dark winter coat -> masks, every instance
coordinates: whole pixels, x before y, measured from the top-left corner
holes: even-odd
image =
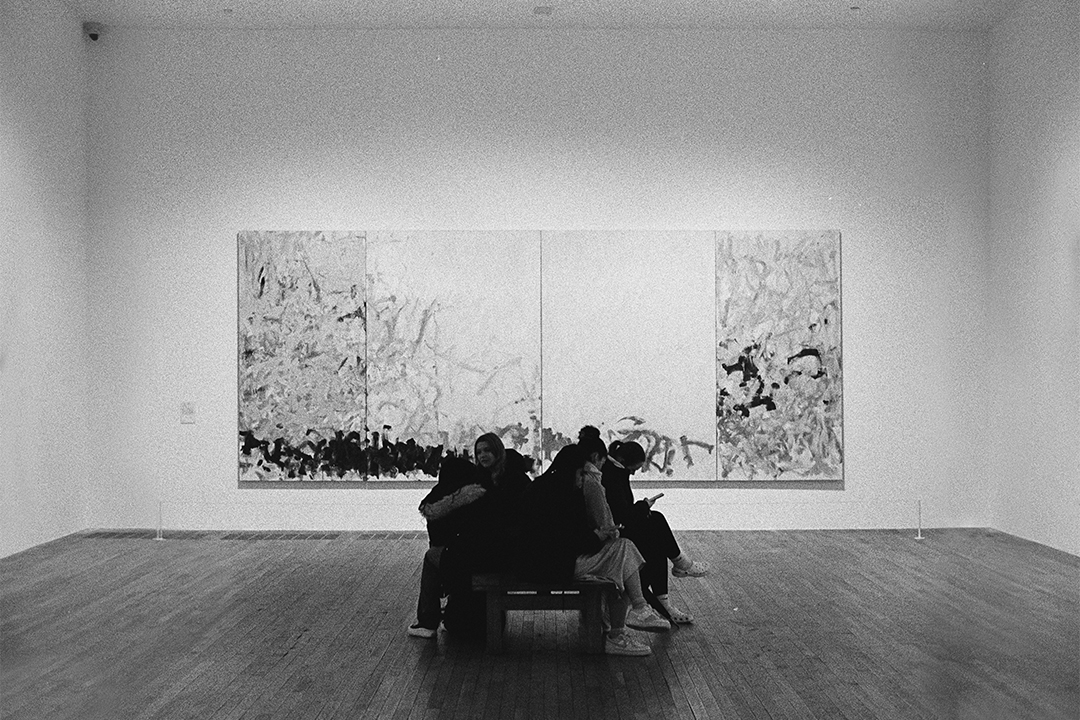
[[[630,486],[630,473],[624,468],[616,467],[612,462],[606,462],[602,469],[602,483],[605,489],[606,498],[615,522],[629,528],[643,525],[650,511],[649,503],[643,499],[635,503],[633,492]]]
[[[478,482],[477,467],[467,460],[448,455],[442,460],[436,486],[421,500],[421,506],[436,502],[448,496],[467,485]],[[468,524],[469,514],[463,511],[469,510],[467,506],[438,519],[426,521],[431,546],[446,546]]]
[[[486,471],[465,461],[468,466],[455,464],[448,471],[449,491],[431,498],[435,501],[464,485],[477,482],[487,490],[484,496],[438,520],[428,524],[432,543],[438,538],[445,547],[440,564],[440,578],[444,592],[450,596],[444,612],[444,621],[448,629],[465,634],[477,634],[483,631],[483,595],[471,592],[471,576],[478,572],[505,572],[513,567],[520,533],[522,497],[532,481],[525,471],[525,461],[519,453],[511,449],[506,451],[505,469],[497,485]]]
[[[523,496],[522,534],[515,564],[517,575],[534,582],[563,583],[573,580],[576,557],[582,554],[591,554],[600,550],[603,543],[593,531],[588,518],[581,490],[562,480],[542,477],[534,481]]]
[[[503,474],[497,486],[485,470],[462,458],[448,457],[443,460],[437,484],[422,501],[421,505],[435,502],[470,484],[479,484],[487,491],[483,497],[438,519],[427,522],[430,545],[448,546],[461,536],[490,535],[518,524],[517,513],[520,495],[531,481],[525,470],[526,462],[517,451],[510,449],[506,451],[506,462]]]

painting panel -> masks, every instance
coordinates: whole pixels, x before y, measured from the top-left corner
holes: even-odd
[[[365,236],[360,232],[248,231],[238,234],[238,368],[240,481],[306,480],[362,480],[364,466],[356,452],[347,452],[346,439],[351,438],[357,452],[362,446],[366,423]]]
[[[575,440],[582,425],[598,426],[605,441],[637,441],[647,453],[647,463],[634,477],[639,480],[715,481],[713,382],[714,233],[704,231],[590,231],[574,230],[543,233],[543,288],[544,460],[549,460],[560,447]]]
[[[716,420],[718,479],[734,481],[843,480],[840,233],[835,231],[797,232],[718,233],[716,243]]]
[[[380,434],[379,443],[412,443],[427,450],[468,455],[477,437],[486,432],[498,433],[506,446],[534,458],[539,438],[540,375],[539,232],[388,232],[369,233],[368,334],[367,338],[369,427]],[[373,475],[394,477],[394,467],[373,469]]]

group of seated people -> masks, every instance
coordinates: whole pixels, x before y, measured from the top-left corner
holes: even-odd
[[[423,562],[416,622],[407,630],[410,637],[435,638],[441,622],[450,632],[481,633],[484,627],[483,600],[471,592],[471,576],[478,572],[509,572],[527,581],[562,584],[575,580],[605,580],[618,588],[606,598],[604,652],[617,655],[643,656],[651,654],[650,645],[626,632],[626,627],[651,631],[669,630],[672,624],[692,624],[691,615],[672,604],[668,592],[668,562],[675,577],[699,577],[708,573],[708,564],[688,558],[681,550],[663,514],[651,509],[658,496],[635,502],[629,478],[645,464],[645,451],[637,442],[614,442],[608,449],[595,426],[584,427],[575,443],[561,449],[545,472],[531,481],[525,459],[513,449],[507,450],[498,436],[489,432],[476,439],[473,463],[463,458],[446,458],[436,486],[422,501],[418,510],[426,518],[430,543]]]

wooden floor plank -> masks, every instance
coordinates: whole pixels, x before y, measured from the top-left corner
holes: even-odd
[[[0,719],[11,720],[175,719],[204,716],[230,720],[405,718],[735,718],[751,720],[942,720],[965,717],[1077,720],[1080,667],[1080,559],[991,530],[932,530],[919,542],[907,531],[681,532],[683,550],[713,564],[712,576],[672,580],[672,598],[697,617],[695,624],[647,637],[654,654],[644,659],[584,654],[575,612],[510,612],[505,655],[487,655],[481,644],[458,641],[443,631],[434,641],[408,638],[404,630],[413,619],[425,538],[417,533],[340,533],[335,539],[225,539],[222,532],[174,540],[76,535],[0,560]]]

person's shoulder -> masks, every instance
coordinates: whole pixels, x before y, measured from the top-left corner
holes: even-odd
[[[507,470],[526,474],[532,471],[535,461],[531,456],[525,456],[515,449],[510,448],[505,450],[505,466]]]
[[[452,493],[473,481],[476,470],[474,464],[463,458],[452,456],[446,456],[441,460],[437,483],[424,499],[421,504],[434,502]]]
[[[449,484],[456,483],[460,485],[465,485],[476,471],[476,466],[470,461],[464,458],[453,456],[448,456],[443,458],[438,474],[439,482],[445,482]]]
[[[506,453],[505,468],[504,472],[507,477],[511,478],[516,482],[530,483],[532,479],[529,473],[533,470],[534,460],[530,457],[523,456],[517,451],[513,449],[507,449]]]

